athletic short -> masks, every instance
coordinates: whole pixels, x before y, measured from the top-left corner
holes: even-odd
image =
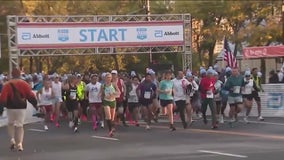
[[[176,107],[179,108],[183,108],[184,109],[185,108],[187,103],[186,104],[186,100],[177,100],[179,101],[175,101]]]
[[[42,105],[44,106],[40,106],[40,107],[45,109],[46,113],[48,113],[52,112],[52,105]]]
[[[102,104],[104,108],[105,107],[109,106],[111,108],[115,108],[116,106],[116,101],[111,101],[103,100]]]
[[[97,110],[101,109],[102,105],[102,103],[89,103],[89,106],[91,110]]]
[[[76,101],[72,100],[67,100],[66,103],[66,107],[68,111],[68,112],[72,112],[76,110],[78,110],[78,103],[79,105],[78,101],[74,100]]]
[[[249,95],[243,95],[243,99],[248,99],[246,100],[252,101],[253,99],[253,95],[251,94],[247,94]]]
[[[173,104],[173,100],[160,100],[160,103],[161,107],[167,107],[167,105],[172,104]]]
[[[12,124],[17,127],[22,127],[24,124],[25,119],[26,115],[26,109],[7,109],[7,116],[8,124]]]
[[[147,99],[141,98],[139,101],[139,103],[143,106],[147,107],[151,105],[152,103],[153,105],[153,99]]]
[[[243,102],[242,96],[238,96],[234,97],[229,96],[228,99],[228,103],[231,105],[244,103]]]
[[[261,100],[257,91],[253,91],[252,94],[254,100],[258,102],[262,101]]]
[[[139,107],[139,103],[137,102],[138,103],[133,102],[129,102],[128,104],[128,108],[131,113],[135,110],[134,109]]]
[[[55,97],[53,101],[54,105],[55,104],[63,102],[62,97]]]

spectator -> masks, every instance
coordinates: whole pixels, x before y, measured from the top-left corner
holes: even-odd
[[[12,150],[16,148],[16,146],[18,151],[23,151],[23,146],[22,146],[24,135],[24,128],[23,128],[25,117],[27,105],[26,100],[28,100],[36,109],[37,105],[37,101],[35,95],[32,91],[28,83],[20,79],[21,77],[21,71],[18,69],[13,69],[11,74],[13,79],[4,84],[2,91],[2,93],[0,96],[0,104],[4,104],[7,108],[8,126],[8,133],[11,139],[10,140],[11,145],[10,148]]]
[[[269,83],[279,83],[279,78],[275,71],[273,70],[272,69],[269,73]]]

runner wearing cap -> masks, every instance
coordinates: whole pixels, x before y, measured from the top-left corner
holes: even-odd
[[[129,126],[126,124],[125,115],[126,111],[127,107],[126,109],[127,106],[124,106],[123,103],[125,96],[124,98],[124,93],[126,89],[125,86],[124,82],[120,77],[119,79],[117,70],[113,70],[111,71],[112,77],[112,81],[113,85],[117,86],[120,92],[120,93],[121,94],[117,95],[116,100],[116,108],[117,118],[119,118],[122,122],[125,127]]]
[[[59,80],[59,75],[55,73],[53,77],[53,79],[52,84],[51,84],[54,97],[54,102],[53,107],[54,105],[54,110],[53,115],[56,128],[57,127],[59,127],[59,123],[60,109],[61,106],[63,101],[62,98],[62,84]]]
[[[82,121],[87,121],[87,111],[88,103],[85,99],[85,94],[84,96],[85,90],[86,85],[84,81],[82,81],[82,77],[81,74],[77,74],[77,93],[78,97],[77,97],[79,101],[79,114]]]
[[[50,118],[51,115],[53,114],[52,109],[54,93],[50,84],[50,81],[48,80],[44,80],[43,83],[43,88],[41,88],[38,92],[37,90],[36,97],[37,95],[38,104],[42,113],[45,115],[44,126],[44,130],[46,130],[47,132],[48,128],[47,123],[49,122]]]

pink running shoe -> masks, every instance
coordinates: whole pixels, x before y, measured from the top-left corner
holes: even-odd
[[[50,117],[50,121],[53,122],[54,120],[54,116],[55,118],[54,114],[51,114]]]
[[[97,125],[95,123],[93,126],[93,130],[97,130]]]
[[[55,125],[58,129],[60,126],[58,122],[56,122]]]
[[[81,115],[81,121],[87,122],[85,121],[87,121],[87,117],[85,115]]]

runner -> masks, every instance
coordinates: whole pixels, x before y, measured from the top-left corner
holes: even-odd
[[[230,120],[229,124],[232,128],[232,123],[238,121],[238,113],[242,112],[241,111],[242,103],[243,102],[241,93],[241,89],[243,82],[243,78],[239,73],[238,68],[234,68],[233,70],[232,68],[232,74],[227,80],[225,84],[225,88],[230,92],[228,96],[228,102],[230,106],[230,109],[229,116],[231,120]]]
[[[125,87],[124,81],[120,78],[118,76],[118,72],[116,70],[112,70],[111,72],[112,76],[112,82],[114,86],[117,86],[120,92],[120,95],[117,95],[116,100],[116,110],[117,116],[122,122],[125,127],[129,126],[126,124],[125,115],[127,108],[128,107],[123,105],[123,101],[125,97],[124,96],[124,91],[126,90]]]
[[[134,120],[134,125],[138,127],[139,125],[138,121],[139,119],[139,103],[138,99],[137,90],[138,87],[140,82],[139,77],[135,76],[133,78],[132,76],[132,81],[129,86],[128,84],[127,86],[126,95],[128,102],[128,107],[130,114],[131,112],[132,120]]]
[[[196,113],[198,117],[198,113],[201,108],[200,96],[198,90],[199,90],[199,86],[194,79],[194,77],[191,72],[187,72],[186,74],[186,78],[189,82],[189,84],[186,89],[187,97],[187,107],[186,105],[187,118],[188,124],[192,125],[190,124],[194,121],[192,121],[192,113]]]
[[[65,91],[66,101],[66,106],[69,113],[69,127],[74,129],[75,134],[77,131],[78,133],[78,124],[79,114],[78,107],[79,103],[78,98],[78,93],[76,84],[77,82],[77,77],[73,75],[72,74],[69,78],[69,82],[65,85],[64,84],[63,90]]]
[[[40,106],[40,111],[45,115],[44,120],[44,130],[47,131],[48,131],[48,127],[47,125],[50,120],[50,116],[51,117],[53,113],[52,110],[53,112],[52,106],[53,108],[53,101],[54,97],[53,93],[54,93],[50,84],[50,81],[48,80],[44,80],[43,83],[43,88],[40,89],[36,94],[38,102],[39,108]]]
[[[115,135],[113,133],[114,131],[114,123],[116,112],[116,97],[121,94],[119,88],[115,85],[112,82],[112,74],[110,73],[106,73],[105,78],[104,84],[102,85],[100,94],[102,98],[102,104],[104,108],[105,115],[105,119],[106,119],[109,131],[109,134],[107,134],[111,137]]]
[[[92,121],[93,123],[93,129],[96,130],[97,130],[97,120],[100,122],[101,126],[101,128],[104,128],[104,124],[103,117],[102,109],[101,105],[102,101],[100,96],[99,95],[101,87],[101,83],[99,82],[98,81],[98,75],[96,74],[92,74],[91,77],[91,81],[90,83],[86,85],[85,95],[87,100],[88,100],[90,108]]]
[[[259,96],[259,92],[263,92],[263,90],[261,86],[261,79],[259,75],[258,77],[258,70],[257,68],[253,68],[252,71],[252,75],[254,82],[256,85],[256,89],[252,91],[253,98],[257,104],[258,116],[258,120],[260,121],[264,121],[264,119],[261,115],[261,100]]]
[[[246,123],[250,123],[249,122],[248,118],[252,108],[253,102],[253,90],[256,90],[257,88],[257,87],[254,80],[251,77],[251,72],[248,70],[246,70],[244,76],[245,76],[242,87],[243,102],[244,106],[246,109],[246,114],[244,118],[244,122]]]
[[[143,82],[141,83],[140,84],[137,89],[139,100],[139,102],[142,106],[143,112],[143,116],[146,123],[146,130],[149,130],[150,128],[151,121],[153,118],[153,100],[156,95],[157,86],[152,82],[151,78],[151,74],[147,73]]]
[[[231,68],[229,67],[227,67],[224,71],[222,75],[221,74],[220,79],[223,83],[223,85],[220,92],[221,100],[221,111],[220,111],[221,113],[219,119],[219,123],[224,123],[224,119],[225,115],[224,113],[226,108],[227,108],[228,99],[229,91],[226,89],[224,84],[225,84],[227,80],[231,75]]]
[[[207,75],[208,76],[204,77],[201,79],[199,89],[201,93],[202,105],[202,110],[203,120],[205,124],[207,124],[207,120],[206,113],[208,104],[209,106],[211,111],[212,121],[212,129],[214,129],[218,128],[217,124],[216,115],[216,109],[214,103],[214,89],[215,79],[213,76],[213,75],[215,71],[211,68],[209,68],[206,73]]]
[[[55,73],[53,77],[54,77],[53,81],[52,82],[52,89],[54,97],[54,105],[53,103],[54,108],[53,112],[55,125],[57,127],[61,126],[59,124],[59,120],[60,114],[61,108],[60,110],[63,101],[62,98],[62,84],[59,80],[59,75]]]
[[[79,117],[80,115],[79,123],[82,119],[82,121],[87,121],[87,113],[88,101],[86,100],[84,95],[85,91],[86,84],[82,79],[82,78],[81,74],[77,74],[77,83],[76,81],[77,87],[77,93],[78,97],[77,98],[79,101]]]
[[[166,71],[165,74],[165,79],[160,82],[159,87],[159,91],[158,89],[160,101],[161,105],[161,107],[166,108],[167,108],[169,122],[170,124],[170,129],[171,131],[175,131],[177,129],[174,127],[173,112],[173,82],[171,80],[172,76],[172,72],[170,71]]]
[[[186,122],[185,117],[185,109],[187,105],[186,102],[187,97],[186,94],[186,89],[189,84],[190,84],[184,77],[184,73],[182,71],[178,71],[177,77],[176,78],[172,80],[173,83],[173,87],[174,99],[177,109],[176,109],[179,113],[181,118],[184,129],[186,129],[188,125]]]
[[[221,109],[221,103],[222,105],[221,101],[222,99],[220,94],[223,84],[224,83],[220,80],[219,75],[217,71],[215,71],[214,74],[215,78],[214,91],[214,102],[215,100],[217,114],[219,118],[218,122],[222,121],[223,124],[222,118]]]

